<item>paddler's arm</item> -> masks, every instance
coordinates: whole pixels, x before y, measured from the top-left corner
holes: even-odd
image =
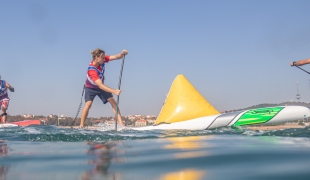
[[[112,94],[119,95],[121,92],[121,90],[115,89],[113,89],[103,84],[101,79],[97,79],[95,82],[98,87],[103,90],[107,92],[114,93]]]
[[[10,85],[11,84],[6,83],[6,87],[12,92],[16,91],[13,89],[15,88]]]
[[[128,54],[128,51],[126,50],[124,50],[120,53],[115,55],[111,55],[109,60],[112,61],[110,60],[115,60],[123,58],[123,56]]]
[[[310,62],[310,58],[308,58],[308,59],[296,61],[295,63],[295,61],[290,63],[291,66],[301,66],[307,64],[309,64]]]

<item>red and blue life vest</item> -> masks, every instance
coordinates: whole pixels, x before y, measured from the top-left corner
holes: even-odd
[[[93,70],[95,70],[98,74],[98,75],[101,80],[103,84],[104,82],[104,75],[105,67],[105,63],[103,63],[103,64],[99,66],[99,68],[96,67],[91,64],[89,65],[88,70],[88,71]],[[96,89],[100,89],[93,80],[89,77],[88,73],[87,72],[86,86],[92,88]]]

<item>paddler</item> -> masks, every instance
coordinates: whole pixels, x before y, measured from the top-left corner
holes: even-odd
[[[14,88],[8,83],[4,80],[1,80],[1,75],[0,78],[0,105],[2,113],[1,115],[0,113],[1,123],[6,123],[7,115],[6,111],[7,111],[9,104],[9,102],[10,98],[9,100],[7,89],[8,89],[12,92],[14,92]]]
[[[88,67],[87,76],[86,82],[84,86],[85,92],[85,106],[82,112],[80,126],[83,129],[85,120],[87,118],[88,114],[94,99],[97,95],[105,105],[108,101],[111,104],[114,114],[116,114],[116,108],[117,104],[112,94],[119,95],[122,91],[118,89],[113,89],[104,84],[104,78],[105,64],[113,60],[117,60],[123,58],[123,56],[128,54],[128,50],[124,50],[120,53],[115,55],[105,55],[105,51],[98,48],[91,52],[92,56],[92,60]],[[122,122],[121,115],[119,108],[118,109],[118,114],[117,116],[118,122],[122,127],[125,124]]]

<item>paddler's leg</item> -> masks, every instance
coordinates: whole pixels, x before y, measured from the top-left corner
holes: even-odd
[[[85,93],[84,98],[85,96],[85,105],[83,110],[82,111],[81,117],[80,128],[83,128],[84,127],[84,123],[88,115],[89,111],[90,107],[91,108],[93,100],[94,100],[95,96],[99,95],[99,94],[98,90],[95,90],[90,88],[84,87]]]
[[[1,117],[1,123],[6,123],[7,115],[6,111],[8,107],[9,101],[8,99],[3,99],[5,100],[2,100],[0,104],[2,112]]]
[[[116,114],[116,102],[114,98],[113,97],[112,93],[111,93],[101,90],[100,95],[98,95],[100,99],[101,99],[104,104],[106,104],[108,102],[111,104],[114,114]],[[123,122],[122,122],[120,110],[118,108],[118,123],[123,126],[124,126]]]
[[[1,116],[1,122],[2,124],[6,123],[7,113],[2,113]]]
[[[82,111],[81,119],[80,126],[81,128],[84,127],[84,123],[88,115],[89,111],[89,109],[90,109],[92,105],[92,101],[87,101],[85,104],[85,106],[83,110]]]
[[[115,115],[116,113],[116,106],[117,104],[114,98],[112,97],[108,98],[107,101],[111,104],[113,112],[114,112]],[[119,107],[118,108],[118,118],[117,116],[118,120],[118,123],[123,126],[125,126],[123,122],[122,123],[121,114]]]

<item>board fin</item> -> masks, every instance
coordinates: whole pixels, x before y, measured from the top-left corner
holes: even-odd
[[[214,108],[195,88],[186,78],[183,74],[179,74],[175,79],[172,84],[164,104],[154,124],[154,126],[162,123],[172,123],[184,121],[200,117],[213,115],[220,114],[219,111]]]

